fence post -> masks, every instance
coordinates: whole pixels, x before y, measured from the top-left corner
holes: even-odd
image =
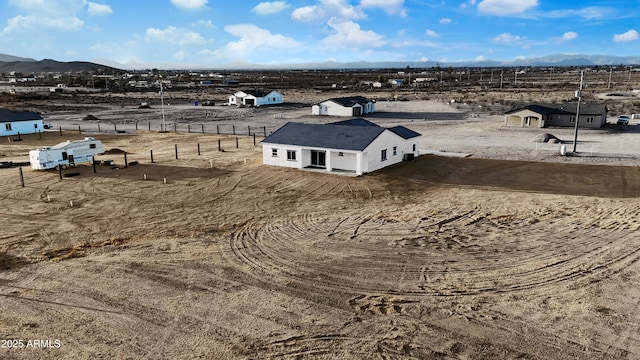
[[[78,133],[81,134],[82,134],[81,130],[81,126],[79,124],[78,127]]]
[[[128,165],[127,154],[128,153],[124,152],[124,160],[125,166],[123,167],[128,168]]]
[[[93,169],[93,173],[96,173],[97,172],[96,167],[95,157],[93,155],[92,158],[92,163]]]
[[[151,131],[151,125],[149,120],[148,123],[148,130]]]
[[[38,131],[39,135],[39,138],[42,139],[42,131]]]
[[[20,177],[21,187],[23,187],[24,189],[25,185],[23,173],[22,167],[19,168],[19,173]]]
[[[114,123],[114,130],[117,134],[117,125],[118,124]]]
[[[97,124],[98,128],[98,133],[100,133],[101,132],[100,123]]]
[[[216,133],[219,134],[220,134],[219,127],[219,125],[216,125]]]
[[[138,130],[138,121],[135,122],[135,128],[137,132]]]
[[[188,131],[188,133],[191,133],[190,126],[190,124],[187,125]]]
[[[257,134],[253,133],[253,144],[255,147],[256,143],[256,135]]]
[[[61,138],[62,136],[62,129],[60,125],[59,127],[59,131]]]
[[[150,151],[150,157],[151,163],[154,163],[153,152],[152,148]]]
[[[221,149],[221,141],[222,140],[218,139],[218,150],[220,153]]]
[[[177,123],[178,122],[174,123],[174,132],[177,132]]]
[[[178,148],[176,143],[174,146],[175,152],[175,157],[177,161],[178,158]]]
[[[266,126],[263,126],[263,134],[265,138],[266,136]]]
[[[62,165],[58,165],[59,175],[59,179],[61,179],[61,181],[63,177],[62,174]]]
[[[238,137],[236,137],[236,148],[240,147],[239,146]]]
[[[236,135],[235,129],[235,125],[232,125],[232,134],[235,135]]]
[[[248,136],[252,135],[251,134],[251,128],[249,124],[248,126]]]
[[[204,124],[202,124],[202,131],[203,135],[205,132],[204,128]]]
[[[197,150],[199,157],[201,154],[200,147],[200,143],[197,143]]]

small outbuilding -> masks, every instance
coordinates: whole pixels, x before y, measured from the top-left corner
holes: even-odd
[[[505,113],[505,126],[530,127],[540,128],[549,127],[575,127],[578,103],[547,104],[541,103],[532,103],[528,104],[517,104],[509,111]],[[581,103],[580,108],[578,124],[579,128],[602,128],[606,123],[608,109],[606,105],[590,104],[585,104]]]
[[[382,127],[365,119],[359,118],[326,124],[315,124],[288,122],[262,141],[263,159],[263,164],[301,169],[306,168],[324,169],[328,172],[336,171],[349,172],[359,175],[377,170],[400,162],[404,160],[410,160],[419,155],[419,142],[421,134],[402,126],[397,126],[389,128]]]
[[[0,109],[0,136],[7,136],[21,134],[30,134],[44,131],[43,118],[39,113],[28,111],[15,112],[7,109]]]
[[[229,97],[229,105],[246,106],[254,106],[256,107],[261,106],[281,104],[283,103],[283,95],[276,91],[247,90],[243,90],[237,92]]]
[[[351,116],[361,116],[375,112],[375,102],[363,96],[353,96],[349,97],[333,98],[319,103],[312,106],[312,115],[344,116],[348,117]]]

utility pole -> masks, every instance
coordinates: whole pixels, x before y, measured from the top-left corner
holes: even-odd
[[[578,132],[578,127],[580,112],[581,95],[583,86],[583,80],[584,70],[581,70],[581,77],[579,90],[576,92],[578,99],[576,115],[574,130],[573,152],[576,153],[577,142]]]

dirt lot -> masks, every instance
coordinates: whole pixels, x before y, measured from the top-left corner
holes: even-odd
[[[241,136],[236,149],[234,136],[212,134],[135,131],[96,134],[112,152],[99,158],[115,160],[115,166],[86,166],[65,170],[78,176],[59,178],[58,172],[24,169],[25,188],[20,186],[18,169],[0,169],[0,202],[4,221],[0,239],[0,357],[23,359],[83,358],[216,359],[314,358],[337,359],[632,359],[640,357],[640,279],[640,185],[638,125],[581,133],[576,156],[558,157],[558,145],[532,142],[541,132],[550,132],[563,140],[572,140],[572,131],[559,129],[529,130],[503,128],[500,115],[456,116],[458,110],[442,102],[407,103],[379,106],[379,110],[405,114],[370,119],[383,124],[403,124],[423,133],[421,151],[467,157],[426,155],[363,177],[353,177],[261,166],[260,150],[251,137]],[[0,145],[3,160],[23,161],[29,149],[83,136],[68,129],[62,137],[55,131]],[[277,119],[269,112],[223,120],[219,124],[245,126],[249,118],[257,126],[309,119],[305,109],[292,109]],[[81,120],[54,112],[46,118],[71,129]],[[9,349],[7,340],[22,340],[25,347]],[[28,340],[48,340],[49,348],[35,347]],[[125,168],[122,151],[139,164]],[[115,110],[91,111],[102,119]],[[217,152],[218,139],[226,151]]]

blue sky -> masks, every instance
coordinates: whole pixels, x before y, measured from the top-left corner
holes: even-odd
[[[0,53],[39,60],[49,58],[61,61],[83,60],[103,63],[115,61],[129,68],[212,68],[240,62],[274,65],[329,61],[443,61],[494,60],[508,61],[523,57],[537,57],[558,53],[575,54],[631,56],[640,55],[640,0],[586,0],[582,1],[502,0],[292,0],[266,1],[234,0],[1,0],[0,5]]]

